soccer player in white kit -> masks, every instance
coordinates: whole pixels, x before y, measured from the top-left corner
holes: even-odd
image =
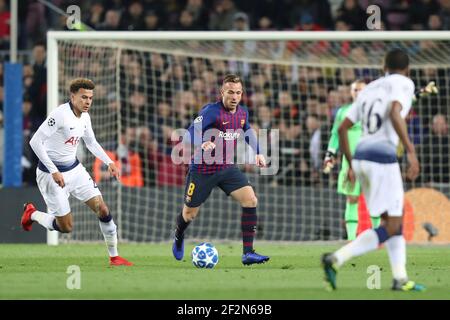
[[[106,164],[111,175],[119,179],[119,172],[115,164],[108,156],[96,140],[92,127],[89,112],[93,98],[93,92],[95,85],[91,80],[83,78],[73,79],[70,85],[70,101],[57,107],[49,115],[36,132],[30,142],[31,147],[39,159],[36,177],[39,189],[47,205],[48,213],[36,210],[32,203],[25,203],[21,223],[24,231],[30,231],[35,221],[47,229],[67,233],[72,232],[73,219],[68,199],[70,195],[85,203],[97,214],[101,231],[104,237],[110,257],[110,266],[132,266],[132,263],[119,256],[117,248],[117,228],[97,186],[85,168],[76,157],[77,146],[82,137],[89,151]]]
[[[386,75],[372,82],[360,92],[356,102],[349,111],[339,130],[340,142],[346,158],[351,165],[348,171],[347,178],[349,183],[353,184],[357,178],[365,195],[369,211],[371,216],[381,216],[382,222],[378,228],[364,231],[356,239],[335,252],[324,254],[322,260],[326,280],[332,289],[336,289],[336,277],[337,269],[347,261],[354,257],[362,255],[378,248],[380,244],[384,243],[388,253],[393,276],[393,290],[406,291],[422,291],[425,287],[408,279],[406,269],[406,244],[402,232],[402,224],[404,193],[401,173],[396,154],[396,147],[400,139],[407,153],[407,158],[409,165],[406,176],[411,180],[416,179],[419,173],[419,164],[414,147],[407,134],[405,119],[410,110],[414,95],[414,83],[408,78],[409,68],[409,56],[400,49],[395,49],[388,52],[384,61],[384,69]],[[363,132],[352,160],[347,135],[347,130],[360,120]]]

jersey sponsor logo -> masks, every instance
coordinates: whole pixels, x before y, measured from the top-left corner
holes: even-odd
[[[235,132],[221,132],[223,131],[219,132],[219,138],[223,138],[223,139],[228,141],[229,140],[235,140],[239,138],[240,134],[241,133]]]
[[[78,144],[79,142],[80,137],[72,137],[66,141],[65,140],[65,144],[71,144],[73,146]]]
[[[194,121],[194,123],[197,123],[202,122],[203,118],[203,116],[198,116]]]
[[[49,118],[48,121],[48,126],[52,127],[53,126],[57,123],[56,122],[54,118]]]

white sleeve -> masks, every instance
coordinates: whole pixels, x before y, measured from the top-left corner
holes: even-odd
[[[391,99],[392,102],[397,101],[403,106],[400,113],[403,118],[407,116],[411,108],[414,95],[414,91],[415,87],[413,82],[409,79],[400,79],[402,80],[395,79],[398,81],[392,82],[392,86]]]
[[[345,117],[352,121],[352,123],[356,123],[360,121],[360,116],[361,116],[359,111],[360,111],[358,107],[359,103],[357,99],[351,106],[348,111]]]
[[[90,118],[88,118],[88,122],[85,135],[84,134],[83,139],[89,151],[107,165],[111,164],[113,162],[106,153],[97,141],[94,134],[91,123]]]
[[[63,119],[58,110],[54,110],[40,126],[29,142],[32,149],[36,155],[39,159],[49,171],[51,174],[59,171],[49,157],[45,148],[44,142],[54,134],[59,128],[63,126]]]

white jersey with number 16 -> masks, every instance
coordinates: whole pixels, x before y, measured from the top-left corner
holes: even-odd
[[[356,101],[348,112],[347,117],[354,123],[361,121],[362,131],[362,135],[355,154],[355,158],[362,155],[361,159],[377,161],[376,158],[390,155],[394,157],[399,138],[393,126],[390,118],[390,114],[392,103],[397,100],[402,106],[401,115],[404,119],[410,111],[413,98],[415,86],[411,79],[399,74],[391,74],[378,79],[372,82],[360,92]]]

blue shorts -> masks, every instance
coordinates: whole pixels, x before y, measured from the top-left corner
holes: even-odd
[[[238,168],[234,166],[224,169],[212,174],[204,174],[189,170],[186,179],[186,184],[184,196],[184,203],[189,207],[199,207],[209,196],[214,187],[218,186],[221,189],[228,195],[236,190],[246,186],[250,186],[250,183],[245,174]]]

